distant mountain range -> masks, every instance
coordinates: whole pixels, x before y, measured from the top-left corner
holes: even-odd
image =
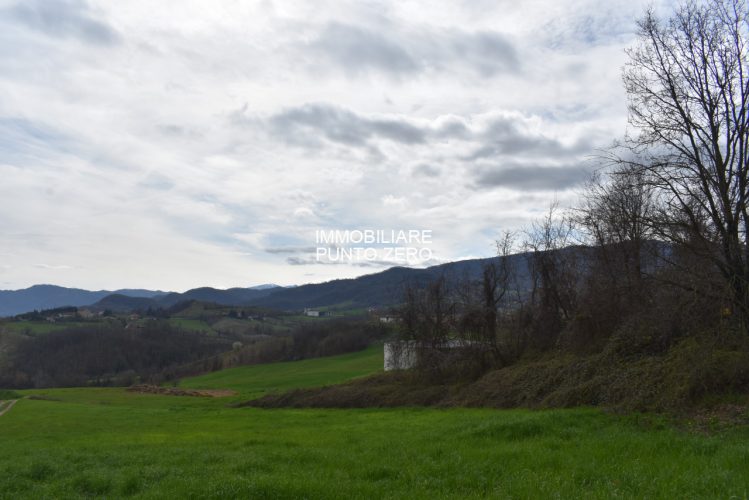
[[[0,316],[10,316],[26,312],[65,306],[89,306],[96,309],[108,309],[118,312],[156,308],[166,308],[184,301],[195,300],[233,306],[258,306],[283,310],[298,310],[308,307],[318,307],[340,305],[352,307],[388,306],[400,302],[404,286],[408,284],[423,285],[442,275],[450,277],[475,279],[479,277],[485,264],[500,257],[464,260],[421,269],[394,267],[381,272],[350,279],[335,280],[323,283],[286,287],[268,284],[247,288],[233,288],[224,290],[207,287],[192,289],[183,293],[140,290],[92,291],[47,285],[36,285],[23,290],[11,291],[0,291]],[[521,283],[528,283],[527,259],[523,253],[506,257],[515,268]]]
[[[155,307],[168,307],[185,300],[197,300],[229,305],[240,305],[250,300],[262,297],[280,287],[277,285],[267,284],[246,288],[236,288],[221,290],[208,287],[193,289],[183,293],[169,292],[140,289],[122,289],[111,291],[105,290],[95,291],[44,284],[20,290],[0,290],[0,317],[11,316],[35,310],[42,310],[68,306],[100,306],[119,311]]]
[[[43,284],[44,285],[35,285],[26,289],[12,291],[6,290],[0,290],[0,316],[10,316],[35,310],[50,309],[65,306],[74,306],[79,307],[93,304],[111,294],[117,294],[148,299],[164,295],[166,292],[137,289],[124,289],[113,291],[100,290],[94,291]]]
[[[93,310],[110,310],[116,312],[125,312],[139,310],[167,308],[186,301],[193,301],[210,302],[222,305],[233,306],[248,305],[256,300],[264,297],[282,288],[277,285],[261,285],[260,287],[242,288],[233,288],[224,290],[207,287],[192,289],[182,293],[173,292],[149,298],[133,296],[121,293],[111,294],[90,305]]]

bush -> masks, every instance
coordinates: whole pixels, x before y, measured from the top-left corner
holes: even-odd
[[[0,400],[5,400],[20,399],[21,395],[16,392],[9,390],[0,389]]]

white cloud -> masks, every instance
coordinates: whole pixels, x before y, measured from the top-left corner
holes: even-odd
[[[619,74],[634,25],[646,2],[615,0],[604,7],[594,0],[438,3],[417,1],[351,2],[328,1],[204,2],[195,0],[109,2],[0,0],[0,250],[3,280],[16,288],[49,281],[90,288],[148,287],[178,290],[200,285],[240,286],[263,282],[292,283],[357,275],[371,270],[345,265],[309,267],[288,265],[289,253],[269,250],[314,247],[314,229],[370,227],[433,229],[435,258],[444,260],[491,253],[492,234],[522,225],[555,197],[568,204],[586,168],[585,156],[623,132],[626,110]]]

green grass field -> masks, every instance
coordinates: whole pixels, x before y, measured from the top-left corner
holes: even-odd
[[[749,493],[749,429],[735,428],[710,435],[684,432],[653,416],[615,416],[593,409],[539,411],[471,409],[309,410],[267,410],[227,407],[227,399],[142,395],[114,388],[24,391],[47,400],[22,399],[0,421],[0,498],[126,497],[131,498],[523,498],[746,498]],[[186,387],[234,388],[244,396],[293,387],[332,383],[381,368],[381,350],[371,350],[333,358],[232,369],[184,381]]]
[[[169,324],[175,327],[190,331],[204,332],[209,333],[216,333],[213,329],[209,324],[204,321],[196,319],[175,317],[168,320]]]
[[[237,391],[243,400],[254,398],[271,391],[282,391],[295,388],[320,386],[343,382],[349,379],[377,372],[383,368],[383,355],[382,346],[373,346],[363,351],[334,357],[304,360],[300,361],[238,367],[184,380],[179,385],[186,388],[203,389],[231,389]]]
[[[46,321],[14,321],[3,323],[0,327],[12,332],[22,334],[27,332],[32,335],[46,334],[52,332],[81,326],[89,324],[84,322],[76,322],[72,321],[66,322],[51,323]]]

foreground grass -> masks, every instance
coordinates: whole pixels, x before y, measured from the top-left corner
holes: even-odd
[[[613,416],[594,409],[532,411],[469,409],[311,410],[265,410],[227,407],[225,399],[178,397],[133,394],[120,389],[65,389],[27,392],[53,400],[22,399],[0,421],[0,498],[134,497],[139,498],[438,498],[442,497],[583,498],[651,497],[656,498],[746,498],[749,491],[749,429],[736,427],[710,436],[681,432],[655,416]],[[184,382],[193,387],[234,388],[248,394],[276,388],[304,385],[368,372],[378,352],[367,351],[353,355],[306,362],[229,370]]]
[[[174,398],[139,396],[117,404],[53,401],[22,400],[0,421],[0,442],[4,443],[0,464],[0,494],[1,498],[99,496],[242,498],[368,498],[385,496],[403,498],[464,497],[619,497],[744,498],[749,490],[749,451],[745,429],[710,437],[685,434],[665,426],[645,427],[633,419],[614,418],[594,410],[516,411],[468,410],[277,410],[231,409]]]

